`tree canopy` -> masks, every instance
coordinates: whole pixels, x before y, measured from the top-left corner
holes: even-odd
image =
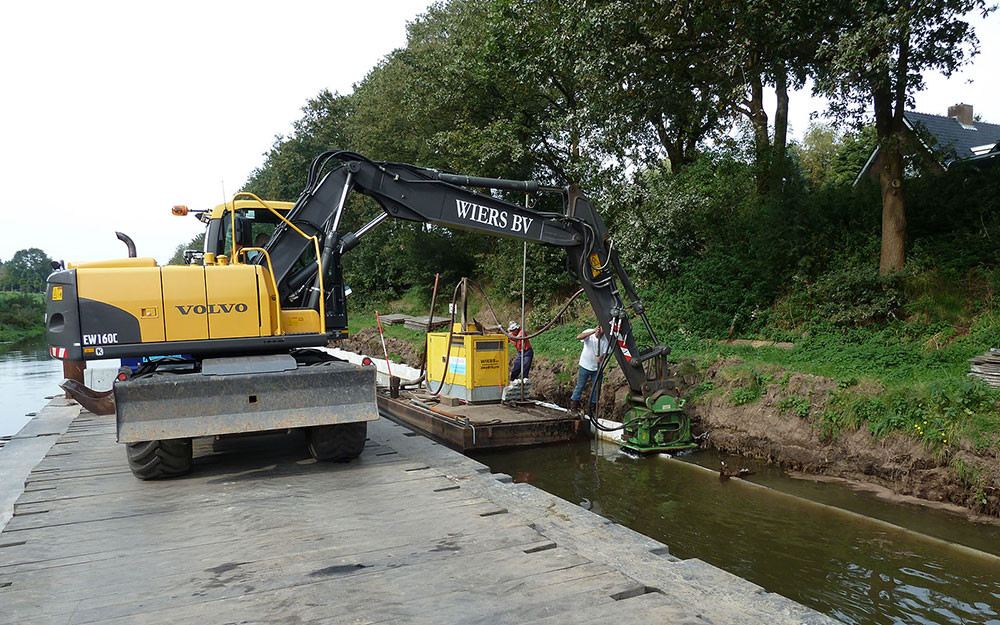
[[[971,11],[988,11],[982,0],[819,2],[815,0],[710,2],[706,0],[563,0],[454,0],[436,3],[407,27],[407,45],[390,53],[346,94],[323,92],[307,102],[290,135],[278,137],[244,189],[273,199],[292,200],[299,194],[310,159],[326,149],[350,149],[379,160],[403,161],[461,173],[577,185],[597,199],[609,223],[683,222],[700,211],[683,210],[677,198],[655,207],[650,198],[675,187],[668,179],[696,166],[694,177],[735,167],[753,177],[752,201],[738,200],[724,210],[753,212],[763,202],[792,207],[796,194],[851,184],[873,146],[891,155],[890,140],[898,134],[902,111],[930,71],[952,72],[977,52],[975,34],[961,17]],[[395,294],[430,280],[433,265],[450,275],[477,263],[500,285],[513,279],[495,259],[514,250],[514,243],[394,222],[374,232],[348,263],[382,268],[375,276],[346,267],[348,279],[374,293]],[[813,128],[801,144],[788,145],[788,93],[809,81],[830,100],[834,125]],[[900,170],[883,179],[882,271],[902,267],[906,228]],[[539,252],[530,258],[538,273],[553,277],[552,289],[569,283],[556,256]],[[666,248],[696,253],[712,239],[693,234]],[[378,208],[358,200],[346,217],[362,223]],[[856,129],[867,121],[874,121],[877,138]],[[764,108],[768,89],[778,103],[772,113]]]
[[[16,291],[28,293],[40,293],[45,292],[46,278],[52,271],[52,260],[43,250],[36,248],[17,250],[9,261],[0,263],[0,291]]]

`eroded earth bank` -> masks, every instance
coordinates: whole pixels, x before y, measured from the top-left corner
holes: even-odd
[[[720,359],[701,371],[688,362],[678,365],[679,392],[686,398],[695,433],[703,435],[702,446],[745,457],[763,459],[780,466],[796,478],[842,481],[853,488],[872,491],[881,497],[952,510],[979,522],[1000,522],[1000,459],[993,450],[995,445],[977,449],[971,441],[958,439],[934,445],[894,430],[879,435],[866,425],[837,422],[836,411],[830,409],[836,395],[846,390],[856,395],[875,397],[881,390],[877,383],[862,381],[844,390],[832,379],[775,368],[749,373],[738,358]],[[577,369],[565,362],[536,357],[531,376],[534,396],[568,407]],[[597,414],[608,419],[623,413],[627,389],[622,373],[614,368],[608,373]],[[371,355],[383,353],[377,331],[369,327],[339,346]],[[386,336],[388,353],[411,366],[420,367],[421,353],[408,341]]]

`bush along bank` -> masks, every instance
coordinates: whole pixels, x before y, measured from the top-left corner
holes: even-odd
[[[43,295],[36,293],[0,292],[0,342],[14,342],[36,337],[43,335],[45,330],[44,323],[45,308]]]

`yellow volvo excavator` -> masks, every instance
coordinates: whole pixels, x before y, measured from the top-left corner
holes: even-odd
[[[295,203],[268,202],[246,193],[211,211],[195,211],[207,224],[204,251],[187,253],[188,265],[159,267],[152,258],[136,258],[130,241],[130,258],[64,265],[48,276],[46,334],[53,358],[75,361],[114,358],[142,358],[146,361],[133,372],[123,370],[113,387],[118,441],[126,444],[131,471],[142,480],[169,477],[190,471],[192,437],[306,427],[310,453],[318,459],[348,459],[362,453],[367,421],[377,419],[374,368],[341,362],[314,348],[347,335],[347,307],[340,258],[389,217],[523,239],[563,248],[606,333],[613,338],[613,351],[632,389],[630,415],[647,426],[632,433],[645,439],[646,449],[685,445],[690,435],[687,420],[671,406],[664,359],[670,348],[656,344],[640,350],[631,331],[630,312],[642,320],[650,337],[654,337],[642,304],[623,269],[598,212],[584,196],[572,189],[544,187],[535,182],[463,176],[400,163],[376,162],[352,152],[334,151],[321,154],[311,165],[306,187]],[[560,194],[564,208],[558,213],[538,212],[469,188]],[[339,231],[350,193],[373,197],[383,212],[354,232]],[[619,280],[630,301],[627,307],[619,292]],[[174,207],[176,215],[189,212],[183,207]]]

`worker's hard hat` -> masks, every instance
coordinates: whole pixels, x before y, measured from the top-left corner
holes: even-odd
[[[510,322],[507,329],[508,332],[513,332],[519,329],[520,328],[519,324],[515,321],[510,321]]]

